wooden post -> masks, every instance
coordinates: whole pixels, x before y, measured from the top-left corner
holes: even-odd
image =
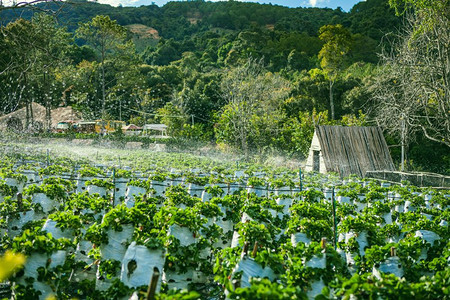
[[[46,158],[47,168],[49,165],[49,149],[47,149],[47,153]]]
[[[147,300],[155,300],[156,288],[160,274],[159,269],[156,267],[154,267],[152,276],[148,287],[147,296]]]
[[[396,256],[396,248],[395,247],[391,247],[390,251],[391,249],[391,254],[390,252],[391,256],[392,257]]]
[[[323,237],[321,240],[321,244],[320,244],[322,249],[326,249],[327,240],[326,237]]]
[[[259,246],[257,240],[254,245],[252,253],[252,257],[255,257],[257,253],[258,247]]]
[[[20,192],[16,194],[17,202],[18,206],[18,210],[21,211],[22,211],[23,202],[22,199],[22,192],[21,194]]]
[[[246,255],[248,251],[249,243],[247,242],[245,242],[243,250],[244,255],[245,253]]]

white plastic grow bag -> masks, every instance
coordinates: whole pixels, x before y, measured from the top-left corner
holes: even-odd
[[[365,208],[367,207],[367,203],[360,202],[358,201],[354,201],[354,205],[356,205],[356,209],[358,212],[362,212],[364,209]]]
[[[32,253],[31,255],[27,256],[27,258],[24,267],[24,278],[31,277],[37,279],[38,275],[37,269],[40,267],[45,267],[48,260],[48,256],[47,254],[39,253]]]
[[[50,298],[54,293],[51,287],[44,283],[38,281],[34,281],[36,282],[33,282],[33,288],[36,290],[41,292],[41,294],[39,297],[40,300],[46,300]]]
[[[64,265],[66,259],[67,251],[65,250],[59,250],[51,254],[50,259],[51,260],[50,265],[49,267],[51,268],[55,268],[55,267]]]
[[[180,245],[183,246],[188,246],[192,244],[197,242],[198,238],[194,237],[194,233],[188,228],[186,227],[182,227],[178,225],[174,224],[169,227],[168,234],[173,236],[180,241]]]
[[[321,280],[312,282],[310,287],[307,292],[308,299],[313,299],[317,296],[321,294],[322,290],[325,286],[325,285],[322,279]]]
[[[359,254],[362,256],[366,255],[365,254],[365,247],[368,246],[367,233],[366,231],[363,231],[359,233],[350,232],[346,234],[345,235],[345,243],[348,243],[350,239],[350,238],[355,237],[359,245]]]
[[[18,192],[21,193],[23,192],[24,184],[26,183],[22,182],[19,182],[17,179],[13,178],[5,178],[5,183],[10,186],[14,186],[18,188]]]
[[[352,204],[352,202],[350,198],[351,197],[343,196],[338,196],[337,198],[337,202],[341,204]]]
[[[48,213],[49,212],[57,206],[57,201],[50,199],[46,194],[42,193],[37,193],[32,195],[32,202],[35,203],[40,204],[42,208],[44,213]]]
[[[202,202],[208,202],[212,199],[212,195],[209,193],[205,191],[207,190],[203,190],[203,191],[201,195]]]
[[[276,279],[276,275],[271,268],[267,266],[263,269],[258,263],[254,261],[254,259],[246,256],[242,256],[240,262],[238,263],[232,273],[242,272],[241,282],[240,287],[250,287],[250,278],[267,278],[272,281]]]
[[[383,219],[385,224],[392,224],[392,214],[393,213],[389,212],[382,215],[382,217]]]
[[[127,187],[126,194],[126,198],[135,200],[134,199],[135,196],[144,195],[148,192],[147,191],[146,189],[141,187],[133,186],[132,187],[131,185]]]
[[[18,235],[22,232],[22,227],[29,222],[37,220],[42,219],[43,215],[35,212],[31,210],[24,212],[20,212],[18,216],[13,218],[9,217],[8,216],[7,224],[8,234],[10,237],[14,237]]]
[[[43,231],[47,231],[47,233],[51,233],[53,238],[57,239],[62,238],[66,238],[72,240],[74,237],[74,233],[72,229],[67,229],[67,228],[63,230],[61,228],[57,227],[57,222],[50,219],[47,219],[42,228]]]
[[[189,189],[187,189],[190,196],[198,197],[202,197],[201,196],[204,190],[204,187],[200,185],[192,183],[189,183],[188,188]]]
[[[120,204],[121,202],[121,198],[125,199],[127,186],[128,181],[124,178],[118,178],[115,181],[114,189],[115,187],[114,195],[114,206],[116,206]]]
[[[307,245],[309,245],[311,243],[311,239],[307,237],[306,233],[298,232],[297,233],[291,234],[291,243],[294,247],[300,242],[304,243]]]
[[[278,196],[283,195],[292,195],[292,189],[288,186],[282,186],[284,187],[275,188],[274,191],[274,195]]]
[[[326,256],[324,252],[321,256],[316,256],[318,255],[313,256],[309,261],[304,262],[304,263],[307,267],[323,269],[326,268]]]
[[[83,262],[86,264],[86,268],[80,269],[75,270],[73,275],[74,281],[79,282],[86,279],[89,280],[95,280],[96,276],[96,265],[94,265],[94,260],[87,255],[92,248],[92,243],[88,241],[81,240],[77,245],[75,253],[75,261],[79,262]]]
[[[188,288],[188,284],[193,283],[194,277],[194,270],[189,270],[185,273],[181,274],[175,271],[171,270],[164,270],[162,276],[162,281],[166,283],[167,283],[169,289],[175,289],[179,290]]]
[[[161,181],[153,181],[152,179],[151,184],[151,189],[152,187],[155,191],[155,196],[164,196],[165,191],[166,187],[166,183]]]
[[[136,242],[132,242],[128,248],[123,258],[120,278],[123,283],[129,287],[135,288],[140,286],[149,284],[152,276],[154,268],[157,268],[160,273],[162,273],[165,260],[165,251],[161,249],[155,250],[151,250],[144,246],[140,245],[136,245]],[[160,276],[157,283],[156,292],[159,292],[161,285],[161,276]]]
[[[292,205],[293,203],[293,199],[289,198],[277,198],[276,201],[277,205],[283,205],[283,210],[282,212],[284,215],[289,214],[289,209]]]
[[[248,193],[256,193],[254,194],[258,197],[266,197],[268,192],[266,187],[262,186],[256,186],[254,187],[248,187],[247,190]]]
[[[88,185],[87,187],[87,191],[90,195],[97,194],[98,194],[102,197],[106,197],[107,193],[107,192],[106,188],[97,186],[95,185]]]
[[[134,228],[132,224],[122,225],[122,231],[115,231],[112,229],[108,229],[107,232],[108,240],[108,244],[101,244],[100,248],[103,259],[112,259],[122,261],[124,255],[127,249],[126,246],[131,239],[133,234]]]
[[[374,265],[373,270],[373,274],[379,279],[381,279],[380,273],[378,272],[382,272],[388,274],[393,274],[399,278],[403,277],[404,273],[398,257],[390,257],[385,261],[380,263],[378,270]]]
[[[425,230],[418,230],[415,232],[415,236],[420,238],[431,244],[431,246],[433,246],[435,241],[440,240],[440,236],[434,232],[433,231]]]
[[[81,177],[79,176],[77,180],[76,186],[77,184],[76,191],[78,193],[80,193],[86,190],[86,186],[85,184],[86,182],[91,180],[95,178],[93,177]]]
[[[231,245],[232,248],[237,247],[242,247],[242,245],[240,245],[239,240],[240,236],[238,232],[234,230],[232,238]]]

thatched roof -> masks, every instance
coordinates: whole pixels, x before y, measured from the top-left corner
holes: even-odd
[[[367,171],[386,170],[395,170],[388,148],[381,130],[379,127],[363,127],[323,126],[317,126],[316,131],[321,147],[322,155],[328,172],[335,172],[339,174],[343,177],[353,174],[363,177]]]
[[[59,122],[68,120],[77,121],[81,120],[79,113],[76,112],[69,106],[65,107],[61,107],[51,110],[51,124],[54,129]],[[25,124],[26,118],[26,108],[22,108],[18,110],[6,115],[0,117],[0,130],[6,129],[6,125],[8,120],[12,117],[19,118],[22,122],[22,124]],[[41,123],[46,125],[46,114],[45,107],[37,103],[33,102],[32,104],[33,116],[33,120]]]

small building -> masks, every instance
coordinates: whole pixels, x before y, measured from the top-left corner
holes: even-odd
[[[140,135],[142,132],[142,127],[137,126],[133,124],[128,124],[130,125],[124,126],[122,128],[122,132],[126,135]]]
[[[360,177],[364,177],[367,171],[379,171],[384,170],[393,171],[395,168],[382,132],[379,127],[366,127],[322,126],[317,126],[315,130],[309,153],[305,167],[305,171],[313,171],[323,173],[334,172],[344,177],[354,174]]]
[[[143,127],[143,135],[158,138],[168,138],[167,131],[168,126],[164,124],[145,124]]]

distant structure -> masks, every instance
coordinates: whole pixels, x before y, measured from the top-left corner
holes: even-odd
[[[323,173],[334,172],[344,177],[354,174],[364,178],[367,171],[394,171],[395,168],[382,132],[379,127],[359,127],[329,126],[317,126],[315,130],[308,157],[305,168],[306,171],[313,171]]]
[[[143,127],[143,135],[152,137],[161,138],[169,138],[169,136],[167,134],[167,132],[168,126],[164,124],[145,124]]]

